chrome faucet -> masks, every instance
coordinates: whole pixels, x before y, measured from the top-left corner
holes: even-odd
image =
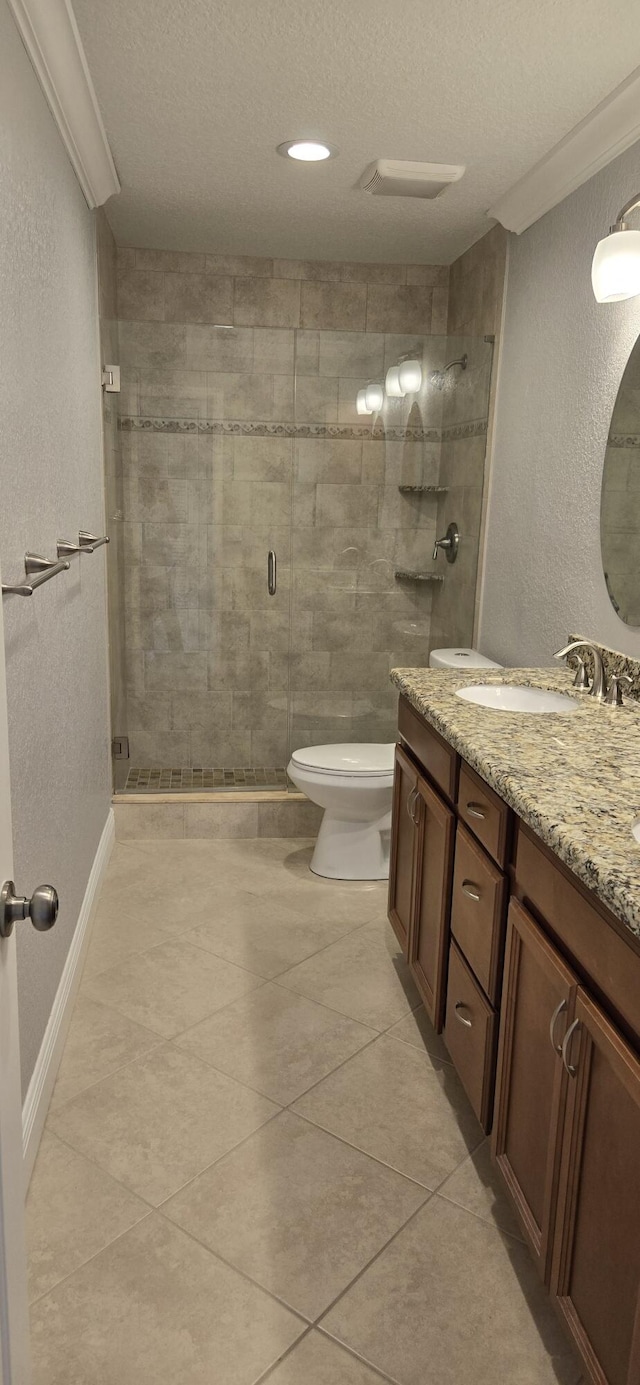
[[[607,692],[605,672],[602,657],[599,648],[589,641],[579,640],[571,643],[555,653],[553,657],[560,659],[578,649],[585,649],[590,651],[593,657],[594,667],[593,682],[588,694],[601,702],[605,701]],[[579,660],[579,666],[574,681],[574,686],[585,690],[589,687],[583,660]]]

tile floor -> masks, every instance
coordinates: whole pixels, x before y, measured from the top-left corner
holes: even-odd
[[[35,1385],[362,1385],[578,1385],[580,1370],[548,1303],[491,1168],[487,1147],[440,1040],[432,1032],[385,918],[386,887],[319,881],[309,871],[310,846],[295,839],[143,842],[116,846],[98,905],[90,951],[27,1203]]]

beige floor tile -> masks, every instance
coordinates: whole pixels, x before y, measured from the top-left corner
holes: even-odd
[[[192,1026],[242,994],[262,984],[261,979],[209,952],[180,940],[158,946],[150,951],[133,957],[89,980],[84,987],[84,994],[112,1007],[161,1036],[170,1038]]]
[[[171,935],[168,925],[164,926],[141,915],[128,914],[109,901],[104,901],[98,906],[83,972],[83,982],[129,957],[145,951],[169,939]]]
[[[377,1032],[276,985],[268,983],[176,1038],[178,1045],[283,1106],[287,1105],[374,1038]]]
[[[525,1246],[437,1196],[429,1202],[334,1307],[323,1321],[323,1327],[401,1385],[425,1385],[426,1379],[441,1385],[458,1385],[465,1381],[482,1385],[577,1385],[580,1371]]]
[[[159,1046],[162,1040],[157,1034],[143,1027],[112,1008],[95,1001],[81,993],[75,1004],[50,1106],[52,1110],[74,1097],[86,1088]]]
[[[149,1213],[148,1206],[115,1182],[107,1175],[49,1132],[44,1132],[31,1180],[26,1205],[26,1219],[30,1301],[43,1295]]]
[[[296,1112],[433,1190],[482,1142],[483,1134],[451,1064],[438,1067],[430,1057],[383,1035],[294,1103]]]
[[[424,1190],[286,1111],[229,1156],[211,1168],[163,1207],[163,1211],[219,1254],[310,1319],[315,1319],[425,1199]]]
[[[287,1385],[381,1385],[382,1377],[342,1348],[321,1332],[313,1329],[265,1379],[265,1385]]]
[[[305,1326],[298,1318],[165,1220],[153,1214],[35,1305],[32,1316],[34,1385],[219,1385],[253,1385],[296,1339]]]
[[[272,978],[347,934],[352,928],[361,926],[361,920],[347,921],[331,914],[327,918],[307,911],[297,903],[237,890],[223,896],[210,919],[187,932],[184,938],[265,978]]]
[[[361,928],[317,955],[295,967],[279,978],[279,983],[320,1002],[378,1030],[384,1030],[418,1006],[419,997],[392,930],[388,925],[384,930],[375,923]]]
[[[506,1193],[501,1179],[491,1159],[489,1140],[484,1141],[437,1190],[441,1196],[466,1209],[490,1224],[499,1228],[524,1241],[524,1236]]]
[[[109,867],[101,889],[97,907],[98,917],[123,912],[148,921],[162,932],[183,931],[208,915],[215,901],[214,875],[204,857],[198,862],[180,858],[175,849],[185,845],[180,842],[156,842],[154,851],[143,851],[136,847],[122,847],[129,854],[124,860],[120,857]]]
[[[269,1119],[279,1109],[261,1096],[211,1068],[198,1059],[167,1044],[144,1059],[127,1066],[52,1113],[49,1120],[51,1130],[151,1204],[158,1204]]]
[[[441,1062],[451,1063],[451,1058],[442,1037],[436,1033],[426,1012],[424,1006],[420,1005],[418,1009],[410,1013],[387,1031],[388,1035],[408,1044],[422,1052],[426,1051],[432,1056]]]

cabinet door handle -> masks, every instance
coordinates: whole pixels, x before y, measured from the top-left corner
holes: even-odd
[[[475,802],[468,802],[466,806],[469,815],[475,818],[483,820],[486,818],[486,814],[481,808],[479,804]]]
[[[554,1011],[551,1018],[549,1028],[549,1034],[551,1045],[555,1053],[562,1056],[562,1044],[556,1044],[555,1031],[557,1022],[561,1014],[567,1011],[568,1008],[566,999],[562,999],[557,1006]]]
[[[412,810],[412,800],[417,796],[418,790],[415,788],[409,792],[406,804],[407,812],[411,820],[415,824],[415,819]]]
[[[268,581],[268,592],[270,596],[275,596],[277,587],[277,560],[275,550],[269,550],[268,555],[268,569],[267,573]]]
[[[460,1012],[462,1010],[467,1010],[470,1008],[464,1003],[460,1001],[456,1002],[454,1007],[455,1015],[459,1022],[465,1026],[471,1028],[472,1026],[472,1020],[464,1017]]]
[[[480,888],[474,881],[464,879],[462,883],[462,892],[475,902],[481,901],[481,893]]]
[[[575,1077],[577,1072],[577,1066],[573,1064],[569,1061],[569,1052],[571,1040],[574,1033],[580,1026],[581,1022],[579,1019],[575,1019],[567,1030],[562,1043],[561,1050],[562,1060],[565,1068],[569,1076]]]

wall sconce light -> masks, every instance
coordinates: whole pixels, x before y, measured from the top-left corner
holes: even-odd
[[[362,388],[357,392],[356,401],[356,410],[358,415],[369,415],[374,411],[367,406],[366,397],[366,390]]]
[[[399,398],[403,397],[404,392],[400,384],[399,373],[400,367],[396,365],[389,368],[386,375],[385,384],[385,391],[388,397],[393,398]]]
[[[370,413],[378,412],[382,408],[384,400],[384,391],[382,385],[376,382],[367,385],[365,392],[365,401],[367,409]]]
[[[399,383],[400,389],[402,394],[415,393],[421,389],[423,376],[421,363],[415,359],[410,359],[402,362],[398,367]]]
[[[622,208],[608,234],[597,244],[592,263],[592,284],[595,297],[597,302],[612,302],[625,300],[640,295],[640,231],[627,228],[626,216],[640,205],[640,195],[636,195]]]

